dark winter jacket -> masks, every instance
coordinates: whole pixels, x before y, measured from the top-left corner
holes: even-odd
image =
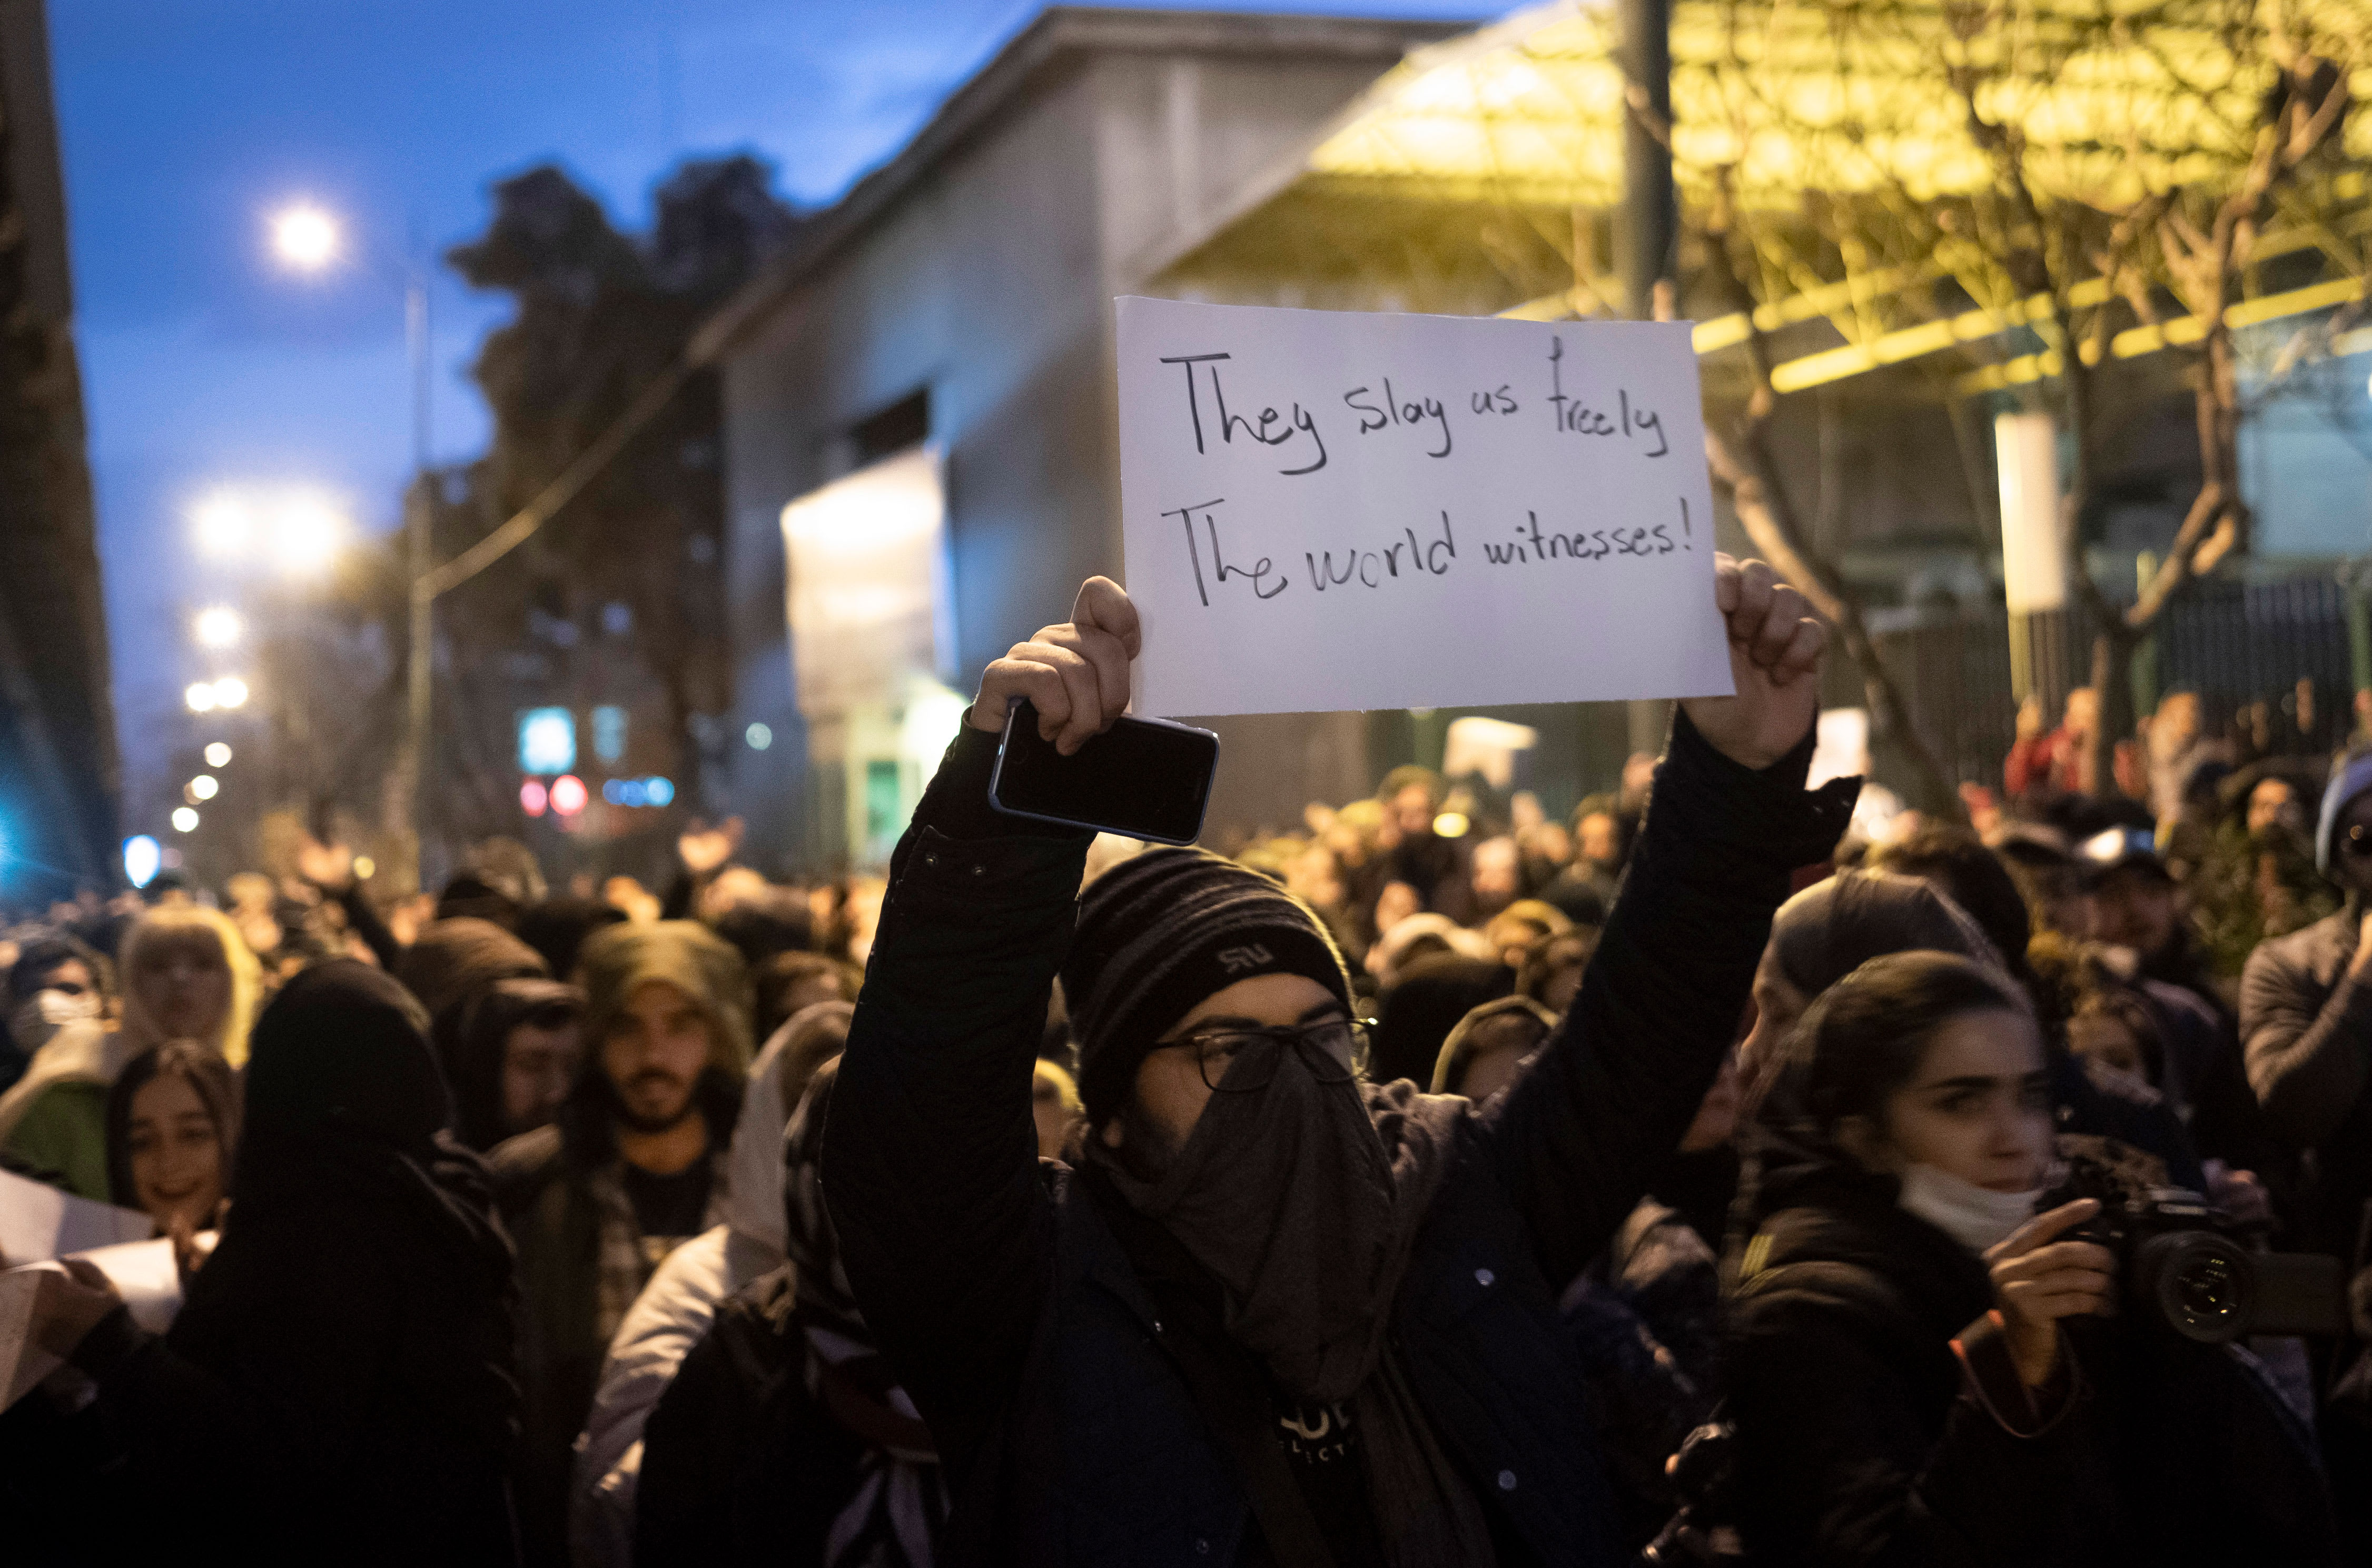
[[[478,1158],[438,1131],[450,1113],[416,1003],[379,970],[342,958],[312,967],[288,984],[259,1020],[245,1084],[246,1123],[221,1243],[195,1276],[169,1333],[144,1334],[119,1307],[76,1351],[128,1454],[119,1490],[135,1519],[165,1530],[169,1551],[205,1562],[512,1564],[517,1552],[506,1473],[519,1423],[510,1257]]]
[[[1782,1152],[1755,1193],[1762,1222],[1741,1261],[1724,1370],[1737,1439],[1735,1510],[1755,1563],[2099,1568],[2336,1561],[2328,1503],[2308,1435],[2242,1351],[2192,1345],[2131,1318],[2076,1325],[2058,1386],[2027,1403],[1991,1318],[1991,1285],[1983,1265],[1946,1234],[1898,1207],[1896,1181]]]
[[[1283,1467],[1262,1408],[1231,1378],[1187,1375],[1225,1356],[1167,1316],[1080,1179],[1034,1158],[1029,1077],[1052,977],[1065,954],[1087,841],[1083,835],[1017,833],[983,806],[995,738],[965,728],[901,843],[829,1123],[823,1173],[850,1279],[882,1348],[936,1434],[957,1497],[946,1550],[949,1562],[1219,1564],[1272,1560],[1252,1510]],[[1483,1509],[1501,1562],[1613,1562],[1618,1520],[1592,1443],[1578,1359],[1555,1314],[1555,1288],[1603,1249],[1692,1118],[1727,1049],[1791,869],[1825,855],[1846,821],[1852,786],[1806,795],[1809,744],[1760,774],[1720,756],[1679,719],[1640,847],[1580,1000],[1514,1088],[1457,1124],[1450,1167],[1418,1232],[1395,1306],[1392,1340],[1422,1411]]]
[[[796,1318],[792,1270],[771,1272],[720,1306],[715,1321],[686,1358],[645,1426],[635,1511],[635,1568],[722,1568],[730,1564],[771,1564],[789,1568],[827,1562],[825,1545],[835,1518],[868,1480],[867,1446],[808,1390],[805,1339]]]
[[[1565,1290],[1560,1311],[1583,1361],[1599,1446],[1622,1514],[1626,1545],[1643,1547],[1667,1524],[1683,1502],[1666,1467],[1695,1427],[1714,1417],[1719,1395],[1720,1281],[1717,1259],[1704,1239],[1678,1214],[1651,1198],[1643,1201],[1604,1254]]]
[[[2302,1160],[2298,1245],[2339,1257],[2355,1269],[2368,1261],[2361,1250],[2367,1200],[2372,1200],[2372,981],[2349,977],[2362,920],[2358,900],[2352,898],[2339,913],[2259,947],[2247,962],[2241,986],[2241,1028],[2250,1081],[2262,1106],[2267,1132]]]

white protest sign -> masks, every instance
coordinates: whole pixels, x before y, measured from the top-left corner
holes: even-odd
[[[1723,625],[1713,598],[1714,539],[1696,365],[1687,323],[1563,323],[1224,307],[1123,296],[1116,304],[1126,583],[1145,630],[1134,695],[1141,712],[1196,715],[1727,694],[1732,690]]]
[[[181,1305],[182,1288],[171,1240],[157,1238],[103,1246],[70,1254],[95,1264],[116,1288],[134,1322],[146,1331],[161,1334],[169,1330]],[[31,1313],[42,1272],[60,1272],[60,1263],[47,1260],[0,1272],[0,1409],[6,1409],[49,1376],[61,1363],[29,1338]],[[200,1233],[200,1247],[209,1249],[214,1232]]]
[[[148,1238],[156,1226],[148,1214],[83,1198],[6,1171],[0,1171],[0,1261],[11,1265],[50,1259],[99,1247]]]

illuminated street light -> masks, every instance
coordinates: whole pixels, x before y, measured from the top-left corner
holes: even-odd
[[[199,500],[192,514],[199,546],[212,555],[233,555],[244,551],[251,532],[250,509],[236,495],[227,493],[215,493]]]
[[[243,705],[249,698],[250,689],[243,680],[236,677],[224,677],[214,682],[213,692],[215,704],[225,709],[236,709]]]
[[[270,550],[275,564],[296,574],[314,575],[329,564],[347,529],[344,513],[327,498],[313,493],[295,492],[283,498],[272,516]]]
[[[194,830],[200,824],[200,815],[194,808],[185,806],[174,809],[170,817],[171,825],[176,831],[186,834]]]
[[[244,630],[242,619],[236,610],[225,606],[215,606],[201,610],[195,618],[193,628],[197,641],[203,646],[215,649],[231,647],[240,640]]]
[[[154,838],[145,834],[138,834],[125,841],[122,856],[126,877],[134,888],[145,888],[157,875],[161,865],[162,849]]]
[[[319,575],[354,532],[347,506],[337,494],[304,484],[242,484],[220,486],[197,501],[191,515],[199,545],[208,555],[234,559],[262,559],[285,573],[296,575]],[[225,609],[233,639],[244,633],[235,613]]]
[[[307,203],[298,203],[274,215],[271,220],[272,249],[282,262],[300,272],[319,273],[335,260],[340,249],[340,231],[335,218],[325,210]]]
[[[185,691],[185,703],[190,711],[196,714],[203,714],[213,711],[217,705],[215,689],[212,683],[201,682],[190,685]]]
[[[219,782],[209,774],[199,774],[192,778],[187,785],[187,793],[196,803],[212,799],[219,791]]]
[[[233,749],[227,743],[216,741],[206,746],[203,752],[204,760],[210,768],[220,769],[227,765],[232,761]]]

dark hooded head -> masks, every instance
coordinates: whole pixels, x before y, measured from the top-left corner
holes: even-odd
[[[451,1121],[450,1099],[428,1041],[426,1014],[413,994],[383,971],[355,960],[335,959],[305,970],[283,988],[256,1023],[244,1085],[244,1144],[236,1187],[240,1201],[273,1162],[254,1156],[259,1150],[296,1145],[367,1144],[422,1159],[434,1158],[436,1135]]]
[[[483,988],[500,980],[521,978],[552,979],[544,958],[508,930],[489,921],[469,917],[441,918],[425,927],[395,964],[395,976],[413,992],[433,1022],[445,1021],[450,1012]]]
[[[581,1031],[586,998],[577,987],[539,978],[501,979],[481,988],[455,1006],[450,1021],[435,1030],[440,1060],[456,1102],[456,1132],[463,1144],[481,1152],[552,1119],[573,1081],[583,1052]],[[567,1060],[558,1065],[558,1091],[546,1096],[529,1095],[542,1109],[514,1106],[506,1090],[514,1034],[524,1028],[535,1032],[525,1039],[539,1046],[549,1044]],[[568,1052],[565,1037],[575,1037],[576,1050]]]
[[[1952,952],[1999,970],[2002,961],[1981,928],[1944,893],[1926,880],[1884,873],[1855,871],[1827,878],[1787,900],[1773,919],[1772,935],[1754,982],[1755,1019],[1739,1052],[1749,1104],[1758,1101],[1779,1061],[1782,1044],[1809,1005],[1832,985],[1873,958],[1911,949]]]

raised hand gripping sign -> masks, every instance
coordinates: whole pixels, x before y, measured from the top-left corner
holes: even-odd
[[[1126,583],[1145,629],[1134,694],[1139,712],[1198,715],[1727,694],[1732,691],[1722,621],[1714,601],[1714,544],[1696,365],[1686,323],[1559,323],[1227,307],[1122,296],[1116,304]]]

